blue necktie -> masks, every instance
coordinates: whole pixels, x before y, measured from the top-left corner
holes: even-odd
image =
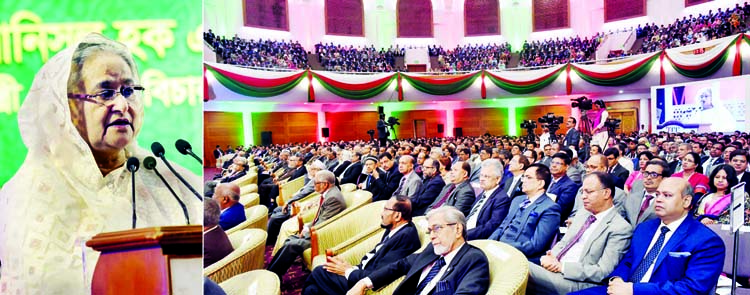
[[[444,257],[439,257],[432,267],[425,278],[421,281],[417,287],[417,289],[414,294],[419,295],[423,290],[434,278],[445,264]]]
[[[644,276],[649,268],[655,261],[658,256],[664,242],[666,233],[670,230],[665,226],[660,227],[661,233],[653,247],[650,250],[645,258],[641,262],[638,266],[630,282],[639,283]]]
[[[531,202],[528,198],[524,200],[520,205],[520,209],[522,210],[526,209],[530,204]]]

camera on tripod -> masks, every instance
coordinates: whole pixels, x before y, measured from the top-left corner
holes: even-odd
[[[400,125],[399,120],[399,119],[392,116],[390,116],[387,121],[387,125],[391,126]]]
[[[605,104],[603,100],[598,100],[594,101],[585,96],[583,96],[570,100],[572,101],[571,106],[574,108],[579,108],[579,109],[584,111],[591,110],[593,109],[593,105],[595,104],[600,106],[600,108],[604,108]]]
[[[547,113],[547,114],[539,118],[538,117],[538,122],[543,125],[549,125],[550,130],[554,127],[551,125],[557,126],[559,130],[559,125],[563,123],[564,119],[562,116],[555,116],[554,113]]]
[[[528,130],[533,130],[537,128],[537,125],[535,121],[533,120],[524,120],[520,125],[521,128]]]
[[[620,128],[621,120],[622,119],[611,118],[609,118],[605,121],[604,126],[608,131],[608,133],[613,134],[615,133],[615,130]]]

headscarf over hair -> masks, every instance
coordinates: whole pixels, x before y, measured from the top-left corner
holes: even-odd
[[[99,253],[83,245],[87,240],[99,233],[131,229],[132,224],[131,175],[124,167],[120,167],[103,176],[88,145],[73,124],[67,96],[73,53],[80,46],[76,45],[57,53],[37,73],[18,114],[19,129],[28,153],[22,165],[13,177],[0,189],[0,259],[3,263],[0,278],[0,290],[9,294],[85,294],[90,289],[84,282],[84,277],[90,282]],[[177,202],[153,172],[142,168],[136,175],[136,194],[137,228],[166,225],[185,225],[185,219]],[[202,224],[202,204],[161,164],[156,167],[189,209],[190,224]],[[119,48],[127,54],[126,58],[137,82],[137,69],[125,46],[93,32],[86,36],[80,44],[101,45],[105,48]],[[142,162],[145,157],[154,155],[136,145],[137,128],[134,128],[134,138],[125,149],[126,155],[136,157]],[[194,187],[200,188],[200,178],[178,165],[172,164]]]

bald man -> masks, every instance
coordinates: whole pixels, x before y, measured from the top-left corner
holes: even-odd
[[[635,228],[629,250],[607,279],[608,285],[587,289],[575,294],[679,294],[709,294],[716,285],[722,270],[725,253],[724,243],[712,230],[689,216],[693,192],[689,183],[681,178],[667,178],[661,182],[656,193],[654,210],[658,218],[643,222]]]
[[[213,198],[215,200],[219,203],[221,210],[219,225],[226,231],[246,220],[243,204],[239,203],[240,193],[240,189],[238,185],[234,183],[222,183],[216,186]]]

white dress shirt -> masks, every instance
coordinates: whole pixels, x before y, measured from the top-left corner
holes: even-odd
[[[668,242],[671,237],[688,215],[686,214],[681,218],[675,221],[668,225],[667,225],[662,222],[654,234],[647,250],[644,254],[644,259],[656,242],[661,233],[661,230],[658,230],[663,226],[669,227],[669,231],[665,235],[664,241],[662,245],[662,249]],[[654,269],[655,261],[649,267],[640,282],[645,283],[649,281]]]
[[[522,176],[522,174],[518,176],[513,176],[513,178],[510,188],[509,186],[509,190],[506,195],[510,197],[513,193],[514,188],[520,180]]]
[[[581,237],[576,243],[572,245],[561,259],[562,268],[562,272],[564,273],[565,267],[565,263],[568,262],[576,263],[580,261],[580,257],[584,250],[584,246],[590,237],[594,229],[601,224],[603,219],[609,214],[614,211],[614,205],[608,209],[594,215],[596,219],[586,230]],[[570,232],[567,234],[573,234],[574,237],[577,233]]]
[[[443,256],[445,263],[443,266],[431,282],[428,283],[419,295],[426,295],[430,293],[440,280],[448,268],[451,264],[451,262],[459,250],[463,247],[465,243],[463,243],[447,254]],[[431,264],[430,264],[423,269],[419,280],[417,284],[421,283],[425,279],[432,267],[437,261],[437,260]]]
[[[477,204],[477,205],[481,205],[476,209],[476,213],[470,217],[467,221],[467,230],[469,230],[475,228],[478,220],[478,218],[482,210],[486,205],[489,201],[489,199],[495,191],[500,186],[495,186],[495,187],[483,193],[486,197],[485,201],[481,204]],[[477,200],[478,203],[481,199],[481,194],[480,196]],[[473,207],[470,212],[475,210]]]
[[[380,243],[375,247],[375,252],[369,252],[364,256],[367,258],[363,258],[362,263],[362,267],[364,268],[367,264],[375,255],[380,249],[383,245],[384,244]],[[409,223],[405,223],[391,230],[388,236],[389,239],[393,237],[396,233],[406,225]],[[345,276],[348,281],[349,275],[355,270],[360,269],[356,266],[352,266],[352,267],[346,270],[345,272]]]

